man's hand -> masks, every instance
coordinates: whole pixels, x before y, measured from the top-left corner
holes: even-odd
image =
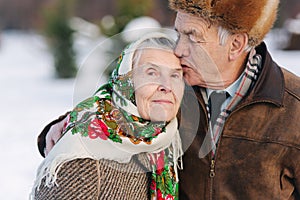
[[[61,136],[66,124],[68,121],[68,117],[65,117],[63,120],[57,123],[52,125],[49,131],[46,136],[46,143],[44,151],[45,155],[46,157],[50,151],[57,142],[58,140]]]

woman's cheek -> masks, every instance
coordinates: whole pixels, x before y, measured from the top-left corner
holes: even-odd
[[[141,95],[139,98],[136,98],[136,101],[138,112],[142,118],[148,120],[150,119],[149,114],[149,105],[146,101]]]

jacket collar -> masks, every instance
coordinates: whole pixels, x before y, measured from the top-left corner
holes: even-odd
[[[265,43],[261,43],[260,45],[256,47],[256,52],[262,56],[262,69],[260,74],[253,88],[243,102],[244,103],[265,102],[272,103],[278,106],[283,106],[284,87],[285,87],[284,81],[284,77],[282,71],[278,65],[273,61],[266,47]]]
[[[261,72],[255,84],[250,92],[248,96],[246,96],[237,107],[249,104],[261,102],[270,103],[275,105],[279,107],[283,105],[284,88],[285,86],[283,73],[279,66],[272,60],[271,56],[268,51],[265,42],[256,47],[256,52],[262,56],[262,67]],[[193,86],[193,90],[194,90],[196,94],[198,99],[204,110],[206,110],[202,96],[200,92],[200,86]]]

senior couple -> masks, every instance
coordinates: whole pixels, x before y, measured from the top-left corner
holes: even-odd
[[[49,124],[42,132],[38,139],[39,151],[46,157],[39,168],[32,194],[32,199],[185,199],[300,199],[300,127],[299,123],[300,109],[300,78],[277,65],[272,59],[263,40],[275,21],[279,0],[230,0],[226,1],[190,0],[169,0],[170,8],[176,11],[175,28],[178,33],[176,45],[168,36],[157,33],[148,34],[130,45],[122,52],[115,70],[107,84],[100,87],[93,96],[80,103],[70,112]],[[184,90],[184,80],[191,88]]]

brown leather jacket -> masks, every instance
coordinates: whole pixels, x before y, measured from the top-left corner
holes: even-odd
[[[234,110],[227,119],[217,149],[215,163],[211,163],[211,153],[200,159],[198,154],[207,130],[208,122],[206,109],[198,87],[193,88],[198,98],[196,102],[182,103],[186,113],[190,113],[188,119],[182,119],[180,129],[185,151],[183,158],[184,168],[180,173],[180,200],[202,200],[211,199],[220,200],[225,199],[238,200],[283,200],[300,199],[300,78],[277,66],[268,53],[264,42],[257,48],[257,52],[263,56],[263,68],[258,80],[249,94]],[[198,125],[195,139],[192,133],[194,125]],[[187,144],[192,140],[192,145]],[[210,177],[212,171],[214,176]]]

